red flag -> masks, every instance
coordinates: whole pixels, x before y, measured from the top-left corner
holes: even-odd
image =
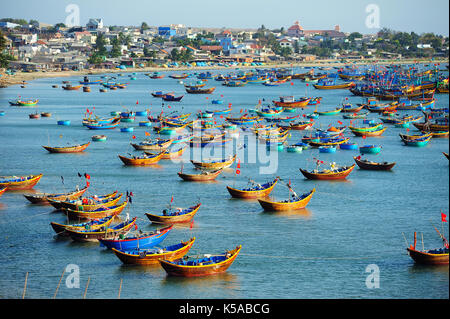
[[[364,135],[361,137],[364,139],[367,137]]]
[[[129,196],[133,196],[133,194],[130,190]]]
[[[139,229],[138,228],[137,224],[134,225],[135,230]]]
[[[306,117],[306,114],[301,115],[304,117]]]
[[[240,168],[240,159],[238,159],[238,162],[236,167],[239,168]]]
[[[236,172],[236,174],[240,175],[238,174],[240,174],[240,170],[237,169]]]
[[[87,107],[86,112],[89,113],[90,113],[89,109]]]
[[[194,220],[192,220],[190,224],[190,229],[194,228],[193,227]]]
[[[292,82],[289,83],[292,85],[294,85],[294,83]]]
[[[136,139],[136,136],[134,135],[131,137],[134,139]]]
[[[306,85],[307,86],[309,86],[308,82]]]
[[[343,123],[342,122],[338,120],[338,123],[342,125]]]
[[[90,185],[89,181],[86,181],[86,186],[89,187]]]
[[[85,177],[86,179],[90,179],[90,175],[86,173],[85,172]]]
[[[447,219],[447,215],[443,213],[441,213],[441,221],[443,222],[447,222],[446,217]]]
[[[138,100],[137,99],[136,104],[139,104]]]

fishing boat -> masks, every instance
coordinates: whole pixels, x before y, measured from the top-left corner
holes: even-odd
[[[378,162],[374,162],[366,159],[361,159],[361,155],[357,157],[353,157],[353,158],[360,169],[367,170],[390,170],[397,164],[394,162],[390,162],[392,163],[386,162],[381,162],[383,163]]]
[[[397,107],[398,107],[398,103],[394,102],[394,103],[382,105],[368,105],[366,108],[369,112],[376,113],[392,112],[396,111]]]
[[[407,135],[401,134],[399,134],[403,143],[407,146],[411,146],[420,147],[426,146],[431,138],[432,138],[432,134],[426,134],[421,137],[412,137]]]
[[[344,113],[357,113],[363,109],[364,105],[362,105],[356,106],[356,107],[351,104],[343,104],[342,107],[341,112]]]
[[[92,137],[92,141],[106,141],[107,137],[106,135],[93,135]]]
[[[370,112],[367,112],[363,113],[355,113],[349,114],[351,113],[343,114],[343,118],[346,119],[362,119],[366,118],[369,113]]]
[[[151,92],[151,95],[154,97],[161,98],[167,93],[163,93],[162,91],[159,91],[155,92]]]
[[[177,79],[184,79],[188,77],[190,75],[185,73],[184,73],[182,74],[173,74],[169,75],[170,78]]]
[[[103,123],[94,123],[84,125],[89,129],[94,130],[115,129],[120,123],[120,119],[115,119],[113,122],[109,123],[101,124]]]
[[[49,223],[58,236],[62,236],[66,237],[70,235],[66,231],[66,229],[79,230],[85,230],[98,229],[102,227],[107,227],[111,224],[115,217],[116,216],[109,216],[104,218],[91,220],[83,223],[73,224],[64,224],[53,222]]]
[[[67,208],[61,209],[66,214],[69,219],[76,220],[83,220],[88,219],[86,220],[99,219],[104,218],[110,216],[116,216],[120,214],[127,205],[128,201],[126,201],[121,204],[108,207],[101,207],[94,210],[88,211],[71,209]]]
[[[289,124],[289,128],[292,130],[305,130],[309,129],[314,125],[314,121],[301,122],[300,120],[300,122],[292,123]]]
[[[134,128],[132,127],[124,127],[120,128],[120,131],[123,132],[133,132],[134,130]]]
[[[116,236],[112,238],[103,238],[99,239],[100,245],[108,248],[109,249],[126,250],[139,249],[143,249],[155,246],[161,243],[168,235],[174,226],[172,225],[166,227],[149,232],[146,233],[138,232],[135,234],[125,237],[122,235]]]
[[[254,199],[268,196],[272,191],[278,181],[278,177],[276,179],[270,182],[262,184],[259,184],[251,180],[250,179],[251,186],[247,188],[242,189],[238,189],[227,186],[227,189],[232,197],[237,198]]]
[[[290,198],[286,200],[282,201],[272,201],[265,199],[258,198],[258,201],[264,210],[269,211],[277,211],[296,210],[305,208],[311,199],[313,194],[315,193],[315,188],[310,191],[299,196],[294,192]]]
[[[162,151],[166,149],[173,143],[173,139],[156,139],[154,140],[145,140],[137,144],[133,143],[129,143],[137,150],[155,150]]]
[[[73,86],[69,84],[65,84],[67,85],[61,87],[65,90],[76,90],[80,89],[83,85]]]
[[[318,147],[327,146],[325,147],[332,146],[337,146],[344,143],[348,142],[350,138],[332,137],[321,137],[317,138],[312,138],[307,141],[302,140],[302,142],[308,143],[311,147]]]
[[[16,103],[17,106],[33,106],[37,105],[37,104],[39,100],[37,99],[35,100],[27,100],[25,101],[21,100],[17,100]],[[11,105],[11,102],[10,103]]]
[[[366,137],[368,137],[381,136],[387,128],[388,127],[383,127],[381,126],[374,130],[368,129],[370,130],[364,130],[356,129],[352,127],[349,127],[349,128],[355,136]]]
[[[345,150],[356,150],[358,149],[358,145],[355,143],[347,142],[349,143],[345,143],[339,144],[339,148]]]
[[[234,154],[236,155],[223,159],[221,159],[211,158],[205,161],[200,161],[190,160],[191,162],[196,168],[204,170],[215,170],[213,171],[219,170],[230,167],[234,162],[238,154]]]
[[[37,113],[33,113],[29,114],[29,118],[32,119],[36,119],[40,118],[40,114],[36,112]]]
[[[49,112],[41,112],[41,117],[51,117],[51,113]]]
[[[252,124],[259,122],[261,119],[257,116],[252,116],[244,115],[242,116],[237,118],[227,117],[226,118],[227,121],[233,124],[239,125],[243,125]]]
[[[210,94],[214,92],[215,88],[216,87],[206,88],[199,88],[194,87],[190,88],[185,88],[186,92],[190,94]]]
[[[72,153],[83,152],[90,144],[90,142],[87,142],[87,143],[71,146],[54,147],[46,146],[41,146],[49,152],[52,153]]]
[[[188,241],[160,248],[148,248],[144,249],[140,248],[129,250],[123,250],[112,248],[112,250],[115,254],[124,264],[143,265],[152,265],[159,264],[159,260],[164,260],[169,261],[179,259],[186,255],[186,254],[191,248],[195,241],[195,236]]]
[[[84,242],[98,241],[105,238],[113,238],[122,234],[127,234],[135,224],[137,218],[135,217],[130,221],[126,221],[118,224],[111,227],[107,226],[96,229],[84,230],[77,230],[69,228],[66,228],[66,231],[71,239],[75,241]]]
[[[100,207],[105,206],[107,207],[115,205],[121,197],[123,195],[117,193],[119,192],[115,191],[109,194],[101,195],[94,195],[87,197],[80,198],[73,200],[55,200],[51,198],[47,198],[47,200],[55,209],[59,210],[64,208],[81,209],[88,211],[89,210],[93,210]]]
[[[242,247],[240,244],[235,249],[227,251],[220,255],[205,255],[205,257],[192,260],[189,257],[172,261],[164,260],[159,261],[164,270],[166,271],[169,276],[190,277],[207,276],[225,272],[232,264],[238,255]]]
[[[158,215],[147,213],[145,214],[149,220],[153,223],[167,224],[182,223],[190,222],[194,217],[198,210],[201,205],[201,202],[196,205],[185,209],[181,208],[171,208],[163,210],[162,215]]]
[[[300,168],[301,173],[308,179],[317,180],[332,180],[345,179],[351,172],[354,168],[356,164],[354,164],[350,166],[344,166],[335,168],[327,169],[320,171],[316,169],[311,171],[308,171]]]
[[[136,156],[128,157],[120,155],[118,155],[118,156],[123,163],[128,166],[139,166],[152,165],[157,164],[159,160],[163,157],[164,153],[164,150],[163,152],[156,154],[146,153],[140,156]]]
[[[335,153],[337,148],[336,146],[321,146],[317,149],[319,149],[319,153]]]
[[[39,175],[17,176],[0,176],[0,187],[7,187],[7,191],[14,190],[23,190],[32,189],[39,181],[43,175],[44,174],[39,174]]]
[[[216,136],[214,135],[199,136],[195,136],[191,139],[189,143],[190,147],[212,147],[225,145],[225,144],[230,142],[233,140],[230,138],[226,138],[224,137],[225,133]]]
[[[272,101],[275,105],[280,107],[297,108],[305,108],[311,100],[311,98],[305,98],[295,99],[294,96],[281,96],[279,101]]]
[[[355,84],[354,82],[350,82],[341,84],[332,84],[335,82],[329,82],[325,81],[321,83],[319,80],[319,83],[313,85],[315,89],[327,90],[336,89],[347,89],[352,87],[356,85]]]
[[[180,172],[178,172],[178,176],[184,180],[187,181],[192,181],[199,182],[210,181],[215,180],[218,175],[222,172],[222,168],[218,170],[209,172],[207,171],[202,171],[201,173],[197,174],[188,174]]]
[[[185,96],[183,95],[175,97],[174,94],[168,93],[169,94],[165,94],[160,97],[165,101],[172,102],[177,102],[181,101],[181,99]]]
[[[323,116],[328,115],[335,115],[341,112],[342,110],[342,108],[336,108],[335,110],[325,111],[318,111],[314,112],[316,113]]]
[[[163,151],[163,156],[160,158],[163,159],[172,159],[180,157],[184,152],[187,148],[186,146],[184,147],[183,147],[172,150],[167,149]],[[155,155],[155,154],[148,152],[146,152],[144,151],[145,154],[150,155]]]
[[[300,153],[304,150],[308,148],[308,144],[306,143],[300,142],[298,143],[297,143],[290,145],[287,146],[286,151],[292,153]]]
[[[426,250],[418,250],[416,247],[417,240],[416,236],[416,232],[414,232],[414,245],[409,245],[411,246],[406,249],[409,255],[414,261],[414,262],[418,264],[429,265],[449,265],[449,254],[448,241],[438,232],[442,239],[444,243],[444,247],[436,249]]]
[[[359,146],[359,150],[361,154],[368,154],[366,153],[372,154],[376,154],[380,152],[382,147],[383,146],[369,145]]]
[[[65,193],[44,193],[28,194],[24,194],[24,197],[32,203],[35,204],[49,204],[48,198],[49,199],[61,201],[65,201],[78,199],[80,197],[85,193],[88,188],[88,186],[85,187],[71,192]]]

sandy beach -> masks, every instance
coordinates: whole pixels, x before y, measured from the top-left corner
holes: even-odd
[[[342,67],[350,64],[355,65],[365,65],[375,63],[371,60],[362,60],[344,63],[339,60],[318,60],[320,61],[308,62],[284,63],[267,63],[261,66],[254,66],[246,65],[230,67],[221,66],[187,67],[173,67],[169,68],[159,67],[129,68],[125,70],[119,69],[87,69],[79,71],[60,71],[18,72],[14,75],[7,75],[4,70],[0,70],[1,75],[0,80],[0,88],[12,85],[20,85],[24,82],[30,81],[41,78],[49,78],[64,77],[96,75],[110,73],[148,72],[175,71],[190,71],[213,70],[226,70],[266,68],[281,68],[304,67]],[[401,60],[377,60],[377,65],[400,64],[423,63],[448,63],[448,59],[430,61],[429,59],[403,59]]]

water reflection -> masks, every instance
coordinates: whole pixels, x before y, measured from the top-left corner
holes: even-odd
[[[311,218],[312,214],[311,210],[307,209],[308,208],[304,208],[302,209],[296,210],[276,211],[262,211],[261,214],[266,215],[268,215],[280,217],[285,217],[293,219],[303,219],[307,220]]]
[[[198,277],[180,277],[170,276],[166,275],[162,282],[162,286],[171,286],[176,285],[180,287],[185,287],[206,288],[217,286],[218,283],[227,288],[235,290],[240,288],[238,277],[230,272],[227,271],[225,272],[213,275]]]

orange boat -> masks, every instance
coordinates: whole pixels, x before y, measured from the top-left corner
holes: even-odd
[[[118,156],[126,166],[138,166],[153,165],[157,163],[163,156],[165,152],[160,152],[162,153],[149,155],[151,153],[148,153],[138,157],[136,156],[129,158],[124,156],[118,155]]]
[[[278,201],[278,202],[262,199],[258,199],[258,201],[264,210],[269,211],[279,211],[296,210],[305,208],[311,199],[313,194],[315,193],[315,187],[313,190],[300,196],[293,194],[292,198],[284,201]]]
[[[227,189],[232,197],[239,198],[254,199],[267,196],[270,194],[277,183],[278,182],[278,178],[277,177],[274,181],[266,183],[262,185],[258,185],[254,187],[248,189],[244,189],[242,190],[233,188],[227,185]]]
[[[202,258],[191,260],[183,258],[174,261],[162,260],[159,261],[164,270],[166,271],[169,276],[191,277],[206,276],[221,273],[228,269],[237,257],[242,247],[240,244],[235,249],[227,251],[224,254],[211,256],[206,254],[204,258]]]
[[[189,240],[189,241],[161,248],[139,249],[135,249],[127,251],[117,250],[119,249],[112,248],[112,250],[119,259],[125,264],[148,265],[152,265],[159,264],[159,260],[165,260],[170,261],[179,259],[183,257],[192,247],[195,241],[195,236]]]
[[[72,86],[69,84],[66,85],[61,87],[65,90],[77,90],[79,89],[84,85]]]
[[[332,180],[345,179],[351,172],[354,168],[356,164],[354,164],[350,166],[345,166],[340,168],[337,170],[330,170],[316,171],[318,170],[311,171],[307,171],[300,168],[301,173],[308,179],[317,180]]]
[[[39,181],[43,175],[44,174],[38,174],[40,175],[16,176],[0,176],[0,188],[3,187],[7,187],[7,191],[14,190],[21,190],[32,189]]]
[[[449,252],[448,243],[446,239],[441,235],[444,242],[444,247],[439,249],[425,250],[421,251],[416,249],[416,243],[417,241],[416,236],[416,232],[414,232],[414,244],[407,248],[408,253],[415,263],[429,265],[449,265]]]
[[[311,98],[309,98],[296,100],[295,101],[293,97],[289,96],[290,97],[280,97],[280,101],[273,101],[273,103],[277,106],[281,107],[294,108],[305,108],[311,100]]]
[[[48,193],[28,194],[24,194],[24,197],[32,203],[35,204],[49,204],[48,198],[55,200],[62,201],[73,200],[77,199],[83,195],[86,191],[88,189],[88,185],[82,189],[67,193],[59,193],[54,194]]]
[[[90,144],[90,142],[86,142],[88,143],[72,146],[63,147],[59,147],[41,146],[51,153],[70,153],[83,152]]]
[[[116,206],[106,207],[101,207],[91,211],[87,211],[70,209],[64,208],[63,211],[68,217],[69,219],[73,219],[77,220],[79,219],[86,220],[99,219],[104,218],[110,216],[116,216],[120,214],[126,206],[128,202],[126,201],[121,204]]]
[[[187,208],[188,209],[169,210],[169,213],[165,210],[163,211],[163,215],[157,215],[146,213],[145,214],[152,223],[168,224],[179,223],[185,223],[191,221],[197,212],[202,203],[198,203],[197,205]]]

